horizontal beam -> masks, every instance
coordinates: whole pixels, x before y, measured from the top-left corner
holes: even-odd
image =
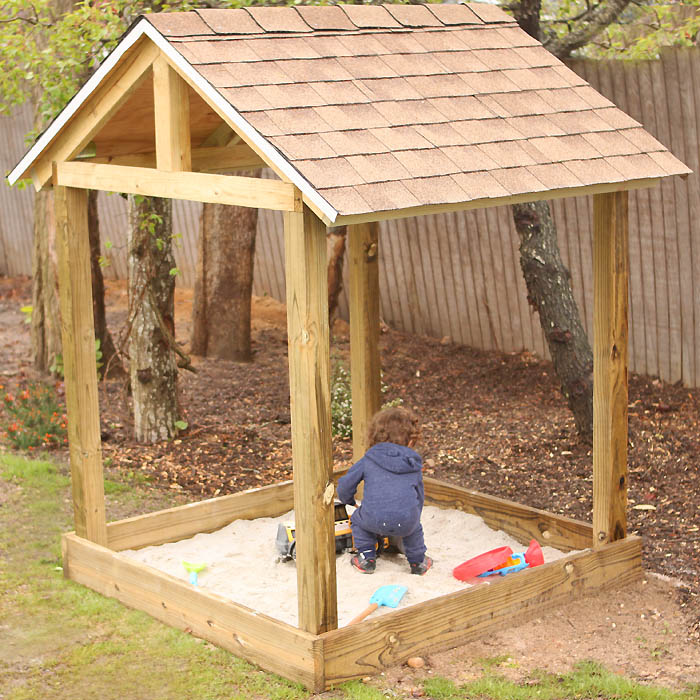
[[[334,227],[379,221],[405,218],[495,207],[527,202],[583,196],[654,187],[660,182],[660,178],[645,178],[624,182],[608,183],[538,192],[534,192],[495,198],[484,198],[467,202],[461,202],[420,206],[361,214],[338,215],[332,223]]]
[[[296,188],[291,184],[273,180],[235,176],[187,172],[165,172],[154,169],[104,164],[75,162],[56,163],[54,185],[186,200],[286,211],[301,211],[301,199],[295,196]]]

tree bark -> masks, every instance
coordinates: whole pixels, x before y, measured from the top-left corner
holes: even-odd
[[[570,274],[561,260],[554,223],[547,201],[512,205],[515,226],[520,238],[520,261],[528,292],[528,301],[538,312],[541,326],[546,338],[555,370],[561,384],[561,389],[573,414],[577,430],[582,437],[591,439],[593,427],[593,354],[581,321],[570,283]]]
[[[130,236],[128,254],[130,315],[133,320],[129,343],[131,389],[132,389],[135,437],[138,441],[150,443],[173,438],[177,432],[175,424],[180,416],[177,388],[177,368],[174,347],[174,299],[175,277],[169,273],[175,266],[172,250],[172,202],[168,199],[129,196]]]
[[[56,236],[56,225],[54,211],[52,190],[44,190],[36,193],[34,201],[34,223],[32,304],[31,329],[33,359],[35,368],[43,372],[48,372],[56,359],[62,352],[58,295]]]
[[[101,373],[106,377],[118,377],[124,375],[124,367],[119,357],[106,321],[104,291],[104,282],[100,260],[100,234],[97,201],[98,192],[91,189],[88,193],[88,226],[90,245],[92,284],[92,292],[95,338],[100,341],[100,349],[102,353],[102,363]]]
[[[191,353],[247,363],[252,360],[251,335],[251,305],[258,210],[253,208],[204,203],[202,211],[199,251],[194,293]]]
[[[346,247],[347,233],[347,226],[332,228],[327,230],[328,266],[327,280],[328,288],[329,326],[332,330],[334,318],[337,313],[339,297],[343,289],[343,267]]]

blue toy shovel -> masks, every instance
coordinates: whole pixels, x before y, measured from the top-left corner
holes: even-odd
[[[396,608],[407,590],[407,586],[393,585],[384,585],[377,589],[371,597],[370,604],[367,608],[348,623],[350,625],[360,622],[381,606],[387,606],[392,608]]]

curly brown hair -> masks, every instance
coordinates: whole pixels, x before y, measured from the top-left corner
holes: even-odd
[[[384,408],[373,416],[368,427],[368,438],[370,447],[383,441],[406,446],[419,439],[421,431],[420,421],[415,413],[401,406]]]

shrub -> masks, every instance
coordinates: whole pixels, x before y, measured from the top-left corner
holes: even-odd
[[[59,404],[55,388],[42,383],[32,383],[15,395],[6,392],[3,402],[7,421],[4,426],[6,438],[15,449],[30,451],[37,447],[43,447],[48,449],[60,447],[67,443],[67,418],[64,410]]]

